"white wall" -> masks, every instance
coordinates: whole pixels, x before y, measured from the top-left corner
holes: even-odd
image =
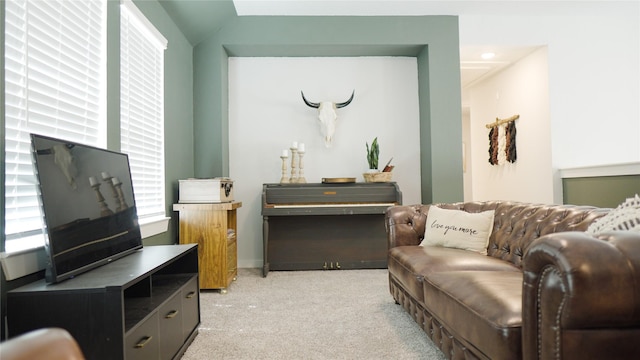
[[[261,196],[263,183],[279,183],[281,175],[281,153],[295,141],[305,143],[304,172],[308,183],[319,183],[323,177],[356,177],[356,181],[363,182],[362,173],[368,169],[365,143],[370,143],[377,135],[380,148],[380,168],[393,156],[393,180],[399,184],[405,204],[420,203],[419,127],[417,59],[404,57],[306,58],[229,58],[229,104],[230,176],[234,181],[235,199],[244,202],[238,213],[239,267],[262,267],[262,233]],[[326,148],[318,126],[317,110],[306,106],[300,95],[301,89],[309,101],[317,102],[326,100],[340,102],[347,100],[354,88],[356,93],[353,102],[346,107],[338,110],[338,121],[333,147]]]
[[[553,191],[551,157],[551,134],[549,118],[547,56],[547,49],[543,47],[513,65],[492,77],[470,88],[470,134],[472,186],[473,200],[510,200],[539,203],[553,203]],[[492,165],[488,162],[489,132],[485,125],[495,122],[496,118],[507,118],[517,114],[521,116],[516,122],[517,133],[516,137],[517,159],[515,163],[507,163],[499,165]]]
[[[460,16],[460,45],[499,45],[503,46],[546,45],[548,49],[549,89],[549,109],[551,132],[551,163],[554,173],[553,200],[558,203],[562,201],[561,185],[557,169],[606,164],[614,164],[640,161],[640,11],[623,13],[615,11],[615,2],[611,2],[611,12],[600,16]]]

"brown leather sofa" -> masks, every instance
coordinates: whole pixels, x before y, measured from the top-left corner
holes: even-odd
[[[543,205],[512,202],[491,201],[448,204],[437,204],[442,208],[478,212],[495,209],[494,221],[486,255],[470,251],[451,248],[419,246],[423,238],[430,205],[393,206],[386,211],[386,224],[389,244],[388,265],[390,290],[393,297],[411,316],[449,359],[640,359],[640,232],[620,231],[594,236],[584,232],[594,220],[606,214],[609,209],[563,205]]]
[[[0,360],[83,360],[85,359],[76,341],[66,330],[59,328],[44,328],[23,334],[0,343]]]

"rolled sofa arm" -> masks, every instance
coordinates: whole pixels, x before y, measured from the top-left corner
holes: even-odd
[[[84,356],[78,344],[66,329],[58,328],[42,328],[25,333],[8,340],[0,343],[0,359],[5,360],[32,360],[36,359],[57,360],[85,360]]]
[[[523,261],[524,282],[523,287],[522,331],[524,359],[588,359],[605,358],[609,359],[640,358],[640,347],[637,343],[640,336],[640,233],[619,231],[600,235],[594,237],[583,232],[563,232],[546,235],[533,241],[524,256]]]
[[[385,225],[387,233],[388,243],[388,248],[390,249],[397,246],[416,245],[420,244],[424,236],[427,214],[430,205],[414,204],[416,205],[394,206],[387,209],[385,215]]]

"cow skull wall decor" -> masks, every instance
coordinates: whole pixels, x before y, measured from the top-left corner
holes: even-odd
[[[336,125],[337,117],[336,109],[345,107],[350,104],[354,97],[355,89],[350,97],[346,102],[336,103],[327,101],[319,102],[311,102],[306,99],[303,92],[301,91],[303,102],[310,107],[318,109],[318,118],[320,123],[320,127],[326,147],[331,147]]]

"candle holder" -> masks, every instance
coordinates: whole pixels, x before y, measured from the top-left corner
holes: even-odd
[[[91,182],[91,186],[95,192],[96,194],[97,201],[100,208],[100,214],[102,217],[106,216],[113,215],[113,212],[110,210],[105,202],[105,200],[100,191],[100,183],[96,182]]]
[[[117,194],[118,206],[116,210],[118,212],[126,210],[129,207],[124,198],[124,195],[122,189],[121,190],[122,185],[121,181],[116,177],[112,178],[112,186],[114,186],[116,190]]]
[[[291,174],[290,183],[297,183],[298,181],[298,177],[296,171],[297,163],[296,165],[296,160],[297,148],[292,147],[290,148],[292,156],[291,161]]]
[[[299,176],[297,180],[298,183],[306,183],[306,180],[304,176],[304,166],[303,159],[305,152],[305,151],[298,150],[299,160]]]
[[[116,202],[117,204],[118,200],[118,194],[112,180],[114,177],[109,174],[110,173],[104,172],[101,174],[104,182],[108,184],[111,189],[112,195]]]
[[[287,175],[287,162],[288,156],[283,156],[285,155],[279,157],[282,159],[282,176],[280,180],[280,183],[284,184],[285,183],[290,183],[289,178]]]

